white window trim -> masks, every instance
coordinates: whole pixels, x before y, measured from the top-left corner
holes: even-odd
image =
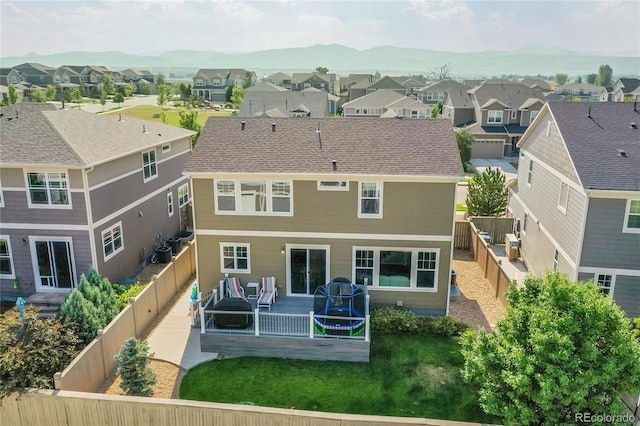
[[[157,178],[158,176],[158,161],[157,154],[155,148],[154,149],[147,151],[141,153],[142,167],[143,176],[143,180],[145,183]],[[145,154],[149,154],[151,153],[155,154],[154,155],[154,159],[153,163],[149,162],[149,167],[151,167],[151,164],[155,164],[155,174],[152,174],[148,177],[145,176],[145,171],[144,156]]]
[[[72,202],[71,189],[68,170],[39,170],[29,169],[24,172],[25,183],[28,208],[41,209],[72,209]],[[49,173],[65,173],[65,180],[67,185],[66,189],[68,194],[68,204],[52,204],[50,194],[48,191],[52,188],[49,187]],[[29,173],[36,173],[45,174],[47,187],[46,185],[48,204],[38,204],[32,203],[32,201],[29,183]]]
[[[37,291],[48,292],[67,292],[77,287],[78,283],[77,278],[77,274],[75,262],[75,254],[72,237],[33,236],[31,234],[29,237],[30,254],[31,253],[33,272]],[[68,243],[68,247],[70,255],[69,258],[70,266],[72,277],[71,276],[72,285],[71,289],[45,286],[41,285],[41,277],[37,261],[36,242],[61,242]]]
[[[0,180],[0,208],[3,207],[5,207],[4,194],[2,190],[2,185]]]
[[[439,282],[440,260],[440,248],[408,247],[391,247],[369,246],[352,246],[352,281],[355,282],[356,274],[356,251],[361,250],[373,251],[374,255],[373,276],[371,285],[367,288],[383,291],[417,291],[435,293],[438,291]],[[395,287],[379,286],[380,251],[392,251],[411,252],[411,266],[410,287]],[[432,252],[436,253],[436,265],[434,273],[434,288],[420,287],[416,286],[417,274],[418,252]]]
[[[11,245],[10,237],[7,235],[0,235],[0,240],[5,240],[7,244],[8,256],[12,274],[4,274],[0,273],[0,278],[3,279],[15,279],[16,275],[15,274],[15,266],[13,260],[13,255]]]
[[[488,110],[487,115],[487,124],[502,124],[502,123],[504,119],[504,111],[500,110]],[[499,112],[500,116],[500,121],[491,121],[492,116],[492,112],[493,113],[497,115]],[[495,115],[494,118],[498,118]]]
[[[323,181],[317,181],[317,190],[322,191],[349,191],[349,181],[333,181],[325,180]],[[339,185],[322,185],[325,183],[336,183]]]
[[[623,227],[622,232],[625,233],[640,233],[640,228],[629,228],[628,225],[628,221],[630,214],[631,201],[636,201],[640,202],[640,199],[627,199],[627,200],[624,217],[623,222]]]
[[[512,110],[511,113],[511,120],[513,120],[517,119],[517,115],[518,111],[516,110]]]
[[[377,182],[363,181],[359,181],[358,184],[358,197],[357,218],[372,218],[379,219],[383,218],[383,182],[375,181]],[[379,212],[374,214],[367,213],[363,213],[361,209],[362,209],[362,183],[374,183],[378,185],[380,193],[379,200]]]
[[[105,263],[106,262],[124,250],[124,238],[122,226],[122,222],[120,221],[101,232],[101,244],[103,251],[103,255]],[[112,253],[110,253],[107,257],[104,244],[104,236],[108,233],[112,233],[112,245],[113,243],[113,232],[116,228],[120,228],[120,240],[121,244],[119,248],[115,249]]]
[[[168,216],[171,217],[173,216],[175,211],[174,207],[173,198],[173,194],[174,193],[170,192],[168,193],[167,194],[167,202]]]
[[[189,190],[189,185],[190,184],[186,183],[178,187],[179,208],[180,207],[181,208],[190,203],[191,199],[190,193]],[[184,201],[185,195],[186,197],[186,201]]]
[[[600,289],[604,288],[606,288],[599,284],[598,280],[598,276],[601,275],[607,275],[611,276],[611,282],[608,293],[604,293],[611,297],[613,297],[614,293],[616,278],[616,274],[612,272],[604,270],[600,271],[598,271],[594,273],[593,283]]]
[[[224,242],[219,242],[220,266],[220,271],[223,273],[246,274],[251,274],[251,264],[250,243]],[[237,247],[246,247],[247,251],[247,269],[235,269],[225,268],[224,257],[224,246],[230,246],[234,248],[234,264],[237,264]]]
[[[294,216],[294,197],[293,180],[279,180],[257,179],[214,179],[214,210],[216,214],[223,215],[263,216]],[[267,207],[266,211],[255,211],[257,212],[239,210],[241,203],[241,182],[265,182],[266,187]],[[277,182],[284,182],[289,183],[290,191],[289,200],[290,198],[290,212],[273,212],[273,204],[272,185]],[[234,182],[235,210],[218,210],[218,194],[217,183],[220,181],[230,181]]]
[[[568,205],[570,194],[570,188],[566,183],[562,182],[561,183],[560,190],[558,200],[558,208],[565,216],[567,213]],[[563,203],[562,195],[563,193],[563,188],[565,188],[566,186],[566,198],[564,201],[564,206]]]
[[[527,170],[527,186],[530,188],[532,186],[531,184],[533,173],[533,169],[534,161],[531,159],[529,159],[529,164]]]
[[[538,110],[534,110],[530,111],[530,119],[529,124],[531,124],[539,114],[540,111]],[[534,114],[535,112],[535,116]]]
[[[560,254],[558,250],[556,248],[554,251],[553,267],[553,271],[558,271],[559,262]]]

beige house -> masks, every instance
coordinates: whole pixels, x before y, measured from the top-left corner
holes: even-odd
[[[217,288],[226,273],[238,277],[249,294],[248,284],[266,276],[276,277],[279,304],[282,299],[310,300],[317,287],[338,276],[346,277],[358,284],[366,284],[372,306],[403,306],[425,314],[447,314],[454,227],[456,183],[463,173],[453,128],[448,120],[382,120],[375,118],[309,119],[237,118],[209,118],[185,171],[191,182],[197,250],[198,283],[202,292]]]

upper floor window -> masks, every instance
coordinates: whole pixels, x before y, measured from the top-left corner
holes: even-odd
[[[4,200],[3,195],[1,181],[0,183],[0,207],[4,207]]]
[[[216,213],[231,212],[251,214],[263,214],[290,215],[292,212],[292,181],[264,181],[242,180],[215,180],[216,204]]]
[[[559,258],[559,252],[556,248],[554,251],[553,270],[553,271],[557,271],[558,270]]]
[[[359,204],[358,217],[365,217],[382,218],[382,183],[378,182],[361,182],[359,190]]]
[[[625,218],[623,232],[640,233],[640,200],[633,200],[629,199],[627,202]]]
[[[195,86],[204,86],[204,81],[201,79],[196,79],[195,82]]]
[[[426,110],[412,110],[411,113],[411,118],[426,118]]]
[[[142,156],[143,168],[143,172],[144,182],[148,181],[157,177],[157,171],[156,154],[155,150],[154,150],[143,153]]]
[[[185,185],[181,185],[178,189],[179,207],[183,207],[185,205],[189,203],[190,199],[189,186],[188,184],[183,184]]]
[[[517,110],[512,110],[511,113],[511,119],[513,120],[517,119],[517,112],[518,114]]]
[[[40,78],[40,82],[43,83],[45,82],[45,76],[41,75]]]
[[[18,80],[16,76],[11,76],[11,83],[18,83]]]
[[[250,247],[248,244],[226,243],[220,243],[221,251],[221,272],[243,272],[250,273]]]
[[[349,181],[318,181],[317,190],[326,190],[345,191],[349,191]]]
[[[530,187],[531,186],[534,163],[533,160],[530,160],[528,170],[527,179],[527,183]]]
[[[490,123],[497,124],[501,124],[503,120],[503,111],[501,110],[489,110],[488,113],[488,117],[487,122]]]
[[[121,222],[119,222],[106,230],[102,231],[103,250],[104,256],[104,260],[107,261],[108,260],[124,249],[123,245],[122,234],[122,226]]]
[[[167,194],[167,201],[168,215],[169,217],[173,216],[174,212],[173,194],[174,193],[170,192],[168,193]]]
[[[5,278],[15,278],[14,268],[13,263],[9,236],[0,236],[0,277]]]
[[[561,183],[561,187],[559,197],[558,203],[558,207],[562,212],[566,214],[568,205],[569,191],[569,187],[566,183]]]
[[[27,172],[27,182],[29,189],[29,206],[70,206],[69,187],[67,172]]]
[[[613,275],[607,274],[596,274],[595,278],[595,282],[600,288],[603,293],[610,295],[612,291],[614,279],[613,281]]]
[[[217,79],[213,79],[212,81],[212,85],[215,86],[221,86],[221,80]]]
[[[530,114],[530,122],[531,124],[538,115],[539,113],[539,111],[531,111]]]

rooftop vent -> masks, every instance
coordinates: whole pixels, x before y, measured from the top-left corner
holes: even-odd
[[[243,121],[241,123],[241,130],[245,130],[246,123],[247,122]]]
[[[332,160],[332,167],[335,172],[337,169],[337,160]]]
[[[628,158],[628,154],[623,150],[618,150],[618,155],[624,158]]]
[[[272,132],[274,132],[276,131],[276,123],[273,123],[271,124]]]
[[[630,125],[631,128],[634,129],[638,129],[638,125],[634,122],[631,122]]]
[[[122,117],[122,114],[119,114],[119,117],[118,122],[122,122],[124,121]]]

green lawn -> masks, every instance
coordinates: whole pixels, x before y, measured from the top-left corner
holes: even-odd
[[[484,414],[478,405],[476,391],[462,382],[459,372],[463,362],[458,341],[450,338],[427,336],[411,336],[375,335],[371,348],[371,360],[369,364],[257,358],[238,358],[212,361],[196,367],[188,372],[181,383],[180,396],[183,399],[342,413],[431,418],[483,422],[491,422],[491,418]]]
[[[114,116],[120,114],[146,120],[162,122],[161,117],[162,108],[157,105],[140,105],[120,110],[116,110],[104,113],[101,115]],[[204,112],[200,111],[198,116],[198,120],[203,126],[209,116],[231,116],[231,111],[210,111]],[[179,126],[179,118],[177,110],[173,110],[165,109],[165,113],[167,120],[167,124]]]

